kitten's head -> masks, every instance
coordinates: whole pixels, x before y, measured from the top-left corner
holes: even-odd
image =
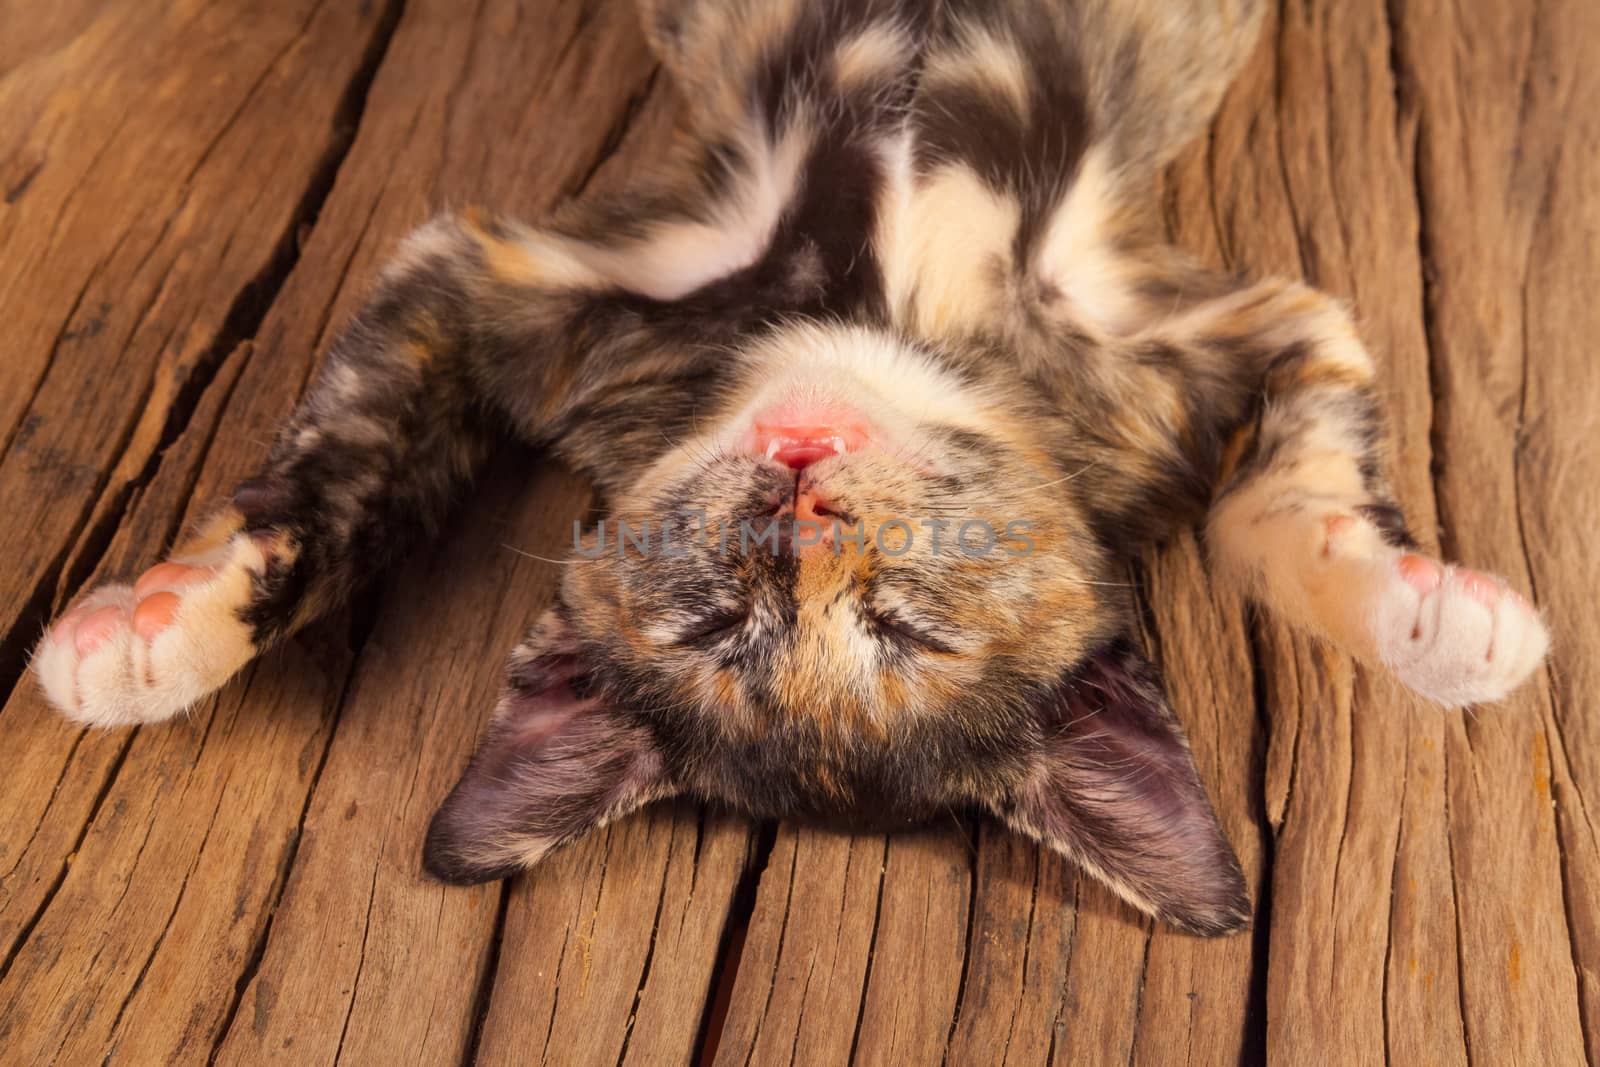
[[[943,810],[977,806],[1076,858],[1142,909],[1208,934],[1238,928],[1249,914],[1241,874],[1198,781],[1185,741],[1151,668],[1132,650],[1128,589],[1071,487],[1072,457],[1052,455],[1049,423],[1023,393],[961,376],[905,343],[860,329],[798,326],[769,335],[739,357],[748,372],[682,441],[670,442],[578,548],[561,589],[561,603],[513,660],[512,687],[478,756],[430,831],[427,864],[447,880],[480,880],[520,869],[552,847],[650,799],[679,792],[724,802],[760,817],[796,816],[889,827],[913,824]]]

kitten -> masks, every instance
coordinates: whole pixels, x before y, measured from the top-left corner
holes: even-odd
[[[1209,119],[1260,25],[1261,0],[1223,0],[1182,10],[1166,0],[645,0],[646,32],[692,104],[692,135],[663,178],[623,197],[568,208],[538,228],[475,212],[438,217],[407,239],[264,463],[208,527],[130,585],[97,588],[52,627],[32,662],[47,695],[70,718],[101,726],[156,722],[181,712],[434,530],[504,428],[550,446],[599,484],[614,510],[578,541],[556,604],[511,656],[507,686],[483,744],[430,827],[423,863],[451,883],[505,877],[607,820],[673,793],[722,802],[754,815],[904,826],[951,807],[976,807],[1073,858],[1137,907],[1188,930],[1217,935],[1248,922],[1248,894],[1153,667],[1139,654],[1123,561],[1140,546],[1201,521],[1216,576],[1446,705],[1499,699],[1531,674],[1548,646],[1537,612],[1495,579],[1415,554],[1384,479],[1382,417],[1372,361],[1337,303],[1295,282],[1249,283],[1200,271],[1148,233],[1140,208],[1158,171]]]

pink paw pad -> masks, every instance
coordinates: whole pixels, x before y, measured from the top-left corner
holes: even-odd
[[[148,641],[170,625],[180,604],[180,594],[183,589],[212,578],[215,570],[167,561],[150,568],[141,575],[132,589],[136,603],[131,612],[132,627],[139,637]],[[70,638],[79,655],[88,655],[105,643],[130,619],[126,606],[115,605],[90,608],[85,605],[69,611],[56,625],[53,632],[57,639]]]
[[[193,584],[204,581],[213,576],[214,572],[211,568],[196,567],[174,562],[164,562],[151,567],[141,575],[134,585],[134,595],[141,600],[158,591],[176,591]]]
[[[1458,572],[1458,578],[1463,590],[1484,606],[1492,608],[1500,598],[1501,588],[1498,580],[1479,572],[1463,569]]]
[[[1444,575],[1444,567],[1437,561],[1420,555],[1409,554],[1399,557],[1398,566],[1402,578],[1421,594],[1430,593],[1440,585]]]
[[[135,632],[143,639],[149,640],[170,625],[181,601],[176,593],[162,590],[139,601],[133,613],[133,624]]]
[[[70,623],[74,623],[73,636],[74,646],[80,655],[87,655],[115,633],[122,620],[122,608],[111,606],[93,610],[74,620],[70,617],[62,623],[63,628]]]
[[[192,566],[174,562],[164,562],[148,569],[134,584],[134,595],[138,601],[132,616],[134,630],[143,639],[150,640],[171,624],[180,604],[180,592],[187,587],[209,580],[216,573],[212,568]]]
[[[250,540],[236,534],[221,542],[183,553],[182,562],[164,562],[148,568],[129,583],[108,582],[88,591],[56,622],[35,650],[29,666],[48,700],[71,720],[95,726],[118,726],[159,721],[178,714],[215,689],[255,653],[253,634],[238,612],[253,586],[238,579],[260,567],[262,554]]]

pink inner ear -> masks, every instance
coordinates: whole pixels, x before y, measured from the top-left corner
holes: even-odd
[[[507,732],[505,739],[515,750],[528,751],[538,747],[559,732],[581,713],[592,710],[600,704],[597,697],[578,697],[573,684],[584,675],[584,669],[578,655],[563,651],[544,655],[511,673],[515,698],[502,704],[502,726]]]
[[[430,823],[423,863],[432,874],[451,883],[465,884],[508,875],[537,861],[543,854],[640,805],[675,792],[649,729],[613,705],[605,687],[589,684],[594,669],[584,651],[552,613],[513,657],[498,709],[471,762]]]
[[[578,715],[596,708],[600,702],[594,697],[580,699],[573,692],[570,684],[564,682],[544,692],[524,697],[511,709],[508,740],[515,748],[526,749],[540,746],[560,731]]]

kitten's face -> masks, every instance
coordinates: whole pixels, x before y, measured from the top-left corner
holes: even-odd
[[[668,441],[565,569],[560,605],[513,656],[506,690],[478,753],[431,823],[423,862],[436,876],[458,883],[505,876],[635,807],[679,792],[723,801],[752,814],[895,826],[970,804],[1079,861],[1134,905],[1197,932],[1234,930],[1249,917],[1242,873],[1213,814],[1155,670],[1122,634],[1130,620],[1128,594],[1073,498],[1072,458],[1050,455],[1051,427],[1015,388],[1005,398],[978,380],[963,380],[895,341],[859,329],[802,327],[782,330],[734,357],[746,372],[681,441]]]
[[[663,442],[663,454],[619,500],[568,572],[563,595],[575,636],[592,650],[621,703],[640,710],[666,738],[679,785],[758,812],[912,817],[991,793],[993,777],[1011,775],[1037,734],[1023,707],[1029,687],[1048,684],[1113,635],[1126,616],[1126,598],[1029,415],[992,402],[981,385],[960,382],[923,355],[865,330],[806,328],[782,331],[747,354],[750,376],[683,441]]]

